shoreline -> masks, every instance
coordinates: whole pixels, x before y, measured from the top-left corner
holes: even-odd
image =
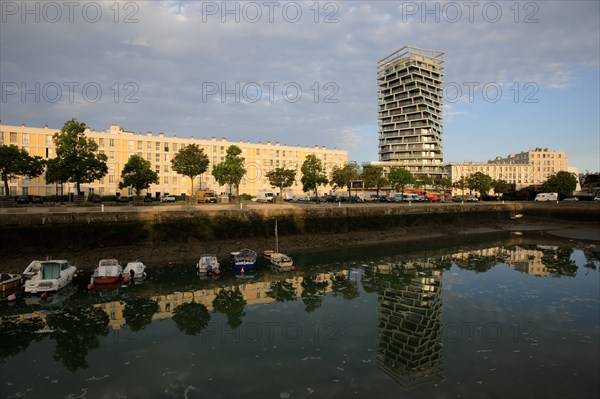
[[[339,249],[345,250],[357,247],[398,244],[403,245],[417,244],[434,249],[445,246],[440,240],[454,241],[484,239],[486,235],[503,234],[514,232],[542,232],[551,239],[561,242],[567,240],[579,242],[584,245],[600,245],[600,223],[560,220],[535,217],[528,217],[523,219],[483,223],[475,226],[467,222],[433,227],[427,223],[417,226],[391,228],[380,230],[340,232],[330,233],[326,232],[295,234],[280,236],[279,241],[282,252],[293,254],[297,253],[316,252]],[[186,242],[166,242],[143,245],[130,245],[107,247],[100,247],[93,249],[70,249],[55,251],[31,249],[22,253],[5,255],[0,266],[0,272],[22,272],[31,260],[49,257],[56,259],[66,259],[83,271],[92,271],[100,258],[117,258],[123,263],[137,259],[142,259],[148,264],[175,264],[193,262],[203,253],[213,253],[222,259],[228,258],[230,252],[246,247],[252,248],[259,254],[274,247],[274,237],[256,237],[213,240],[207,241],[188,236]]]

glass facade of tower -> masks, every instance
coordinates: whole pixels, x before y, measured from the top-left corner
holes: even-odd
[[[413,174],[424,174],[434,177],[445,175],[443,159],[442,134],[443,128],[442,108],[443,90],[443,62],[444,52],[406,46],[378,62],[378,84],[379,160],[378,165],[389,166],[399,166],[409,170]]]

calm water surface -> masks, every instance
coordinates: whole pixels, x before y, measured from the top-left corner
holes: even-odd
[[[593,246],[536,245],[523,238],[442,250],[408,253],[400,247],[380,247],[314,254],[294,254],[298,270],[280,275],[262,265],[255,276],[241,279],[226,271],[219,279],[200,280],[190,262],[169,266],[149,263],[149,276],[144,284],[92,292],[76,286],[44,302],[31,298],[22,298],[15,304],[0,303],[0,398],[156,398],[249,397],[293,398],[298,397],[370,397],[459,398],[490,397],[599,398],[600,352],[599,340],[600,250]]]

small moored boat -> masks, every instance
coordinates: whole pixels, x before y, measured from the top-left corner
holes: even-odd
[[[22,277],[22,274],[8,273],[0,273],[0,292],[11,291],[20,285]]]
[[[69,264],[69,262],[65,260],[52,260],[48,261],[39,261],[39,269],[36,274],[32,275],[25,283],[25,293],[34,293],[55,292],[63,288],[72,282],[73,278],[77,271],[76,267]]]
[[[197,264],[197,269],[198,273],[202,275],[211,274],[220,274],[220,264],[215,254],[203,254],[200,258]]]
[[[235,252],[231,252],[232,266],[238,271],[244,270],[244,271],[256,269],[257,257],[256,252],[250,249],[242,249]]]
[[[278,241],[278,237],[277,220],[275,220],[275,229],[276,247],[275,251],[270,250],[264,251],[263,255],[267,258],[271,264],[272,268],[278,271],[289,271],[294,270],[293,261],[291,257],[279,252]]]
[[[133,262],[128,262],[125,268],[122,273],[122,278],[126,278],[138,280],[142,279],[146,277],[146,265],[141,261],[137,260]]]
[[[116,259],[103,259],[99,261],[99,265],[95,270],[91,278],[90,284],[111,284],[119,282],[122,278],[123,268]]]

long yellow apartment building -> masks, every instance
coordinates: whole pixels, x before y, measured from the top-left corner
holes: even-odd
[[[82,184],[81,188],[86,194],[113,195],[118,192],[122,195],[133,195],[131,189],[118,190],[118,186],[122,169],[131,155],[136,154],[150,161],[159,178],[159,183],[151,186],[148,192],[155,197],[168,193],[174,195],[191,194],[200,188],[214,190],[217,194],[228,192],[228,186],[219,186],[211,174],[212,166],[224,160],[227,148],[233,144],[241,148],[247,172],[240,184],[239,193],[254,195],[260,190],[272,188],[264,174],[275,168],[280,167],[297,170],[295,183],[290,189],[293,195],[302,194],[301,173],[300,169],[307,155],[315,154],[322,162],[329,177],[334,166],[343,166],[347,161],[347,151],[316,146],[308,147],[282,145],[278,142],[254,143],[247,141],[231,142],[223,138],[197,139],[193,136],[189,138],[165,135],[164,133],[136,133],[127,131],[115,124],[111,124],[108,131],[102,130],[86,129],[85,134],[98,144],[100,152],[108,156],[108,174],[102,179],[89,184]],[[0,125],[0,144],[14,144],[27,150],[30,155],[49,159],[56,156],[52,136],[61,130],[47,127],[42,128],[19,126]],[[190,144],[197,144],[203,149],[210,162],[207,172],[194,180],[194,190],[190,186],[190,179],[174,172],[171,166],[171,160],[178,150]],[[10,195],[53,195],[57,193],[56,185],[47,185],[43,175],[34,179],[23,177],[11,180],[9,184]],[[67,184],[64,193],[75,193],[75,184]],[[4,187],[0,187],[0,194],[4,195]]]

